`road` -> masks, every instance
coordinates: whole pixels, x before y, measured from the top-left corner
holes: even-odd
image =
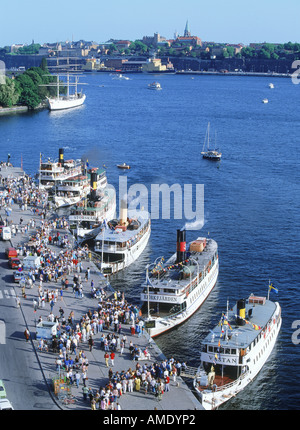
[[[15,286],[12,275],[13,271],[9,268],[5,254],[5,248],[9,244],[0,240],[0,318],[3,322],[0,328],[0,377],[3,381],[6,389],[7,395],[15,410],[53,410],[58,409],[49,392],[34,348],[31,341],[26,342],[24,335],[26,323],[21,309],[17,308],[15,297],[19,292],[20,288]],[[33,319],[34,321],[34,314],[32,311]]]

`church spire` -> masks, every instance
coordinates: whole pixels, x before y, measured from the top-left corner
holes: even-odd
[[[184,32],[184,37],[190,37],[191,35],[191,33],[189,29],[188,21],[186,21],[186,24]]]

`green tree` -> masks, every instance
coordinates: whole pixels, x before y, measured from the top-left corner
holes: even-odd
[[[17,104],[19,100],[19,92],[14,80],[7,77],[6,76],[5,83],[6,84],[0,84],[0,105],[4,107],[12,107],[12,106]]]
[[[33,55],[38,53],[41,46],[40,44],[35,44],[33,43],[30,45],[19,48],[17,52],[18,54]]]

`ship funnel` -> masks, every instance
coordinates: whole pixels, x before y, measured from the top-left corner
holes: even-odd
[[[94,202],[96,200],[97,184],[97,172],[92,172],[91,175],[91,198]]]
[[[126,225],[127,223],[127,201],[126,199],[122,199],[121,201],[120,214],[120,224],[122,225]]]
[[[65,149],[61,148],[59,150],[59,163],[62,165],[60,166],[64,166],[64,150]]]
[[[176,263],[178,263],[184,261],[186,258],[186,231],[184,230],[177,230],[177,254]]]
[[[239,326],[245,325],[246,309],[245,303],[245,299],[241,299],[237,301],[237,317],[236,321]]]

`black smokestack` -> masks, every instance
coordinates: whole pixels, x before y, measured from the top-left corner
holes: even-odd
[[[64,150],[65,149],[61,148],[59,150],[59,163],[62,165],[60,166],[64,166]]]
[[[176,263],[178,263],[186,260],[186,231],[184,230],[177,230],[177,254]]]
[[[97,184],[97,172],[92,172],[91,175],[91,198],[94,202],[96,200]]]

